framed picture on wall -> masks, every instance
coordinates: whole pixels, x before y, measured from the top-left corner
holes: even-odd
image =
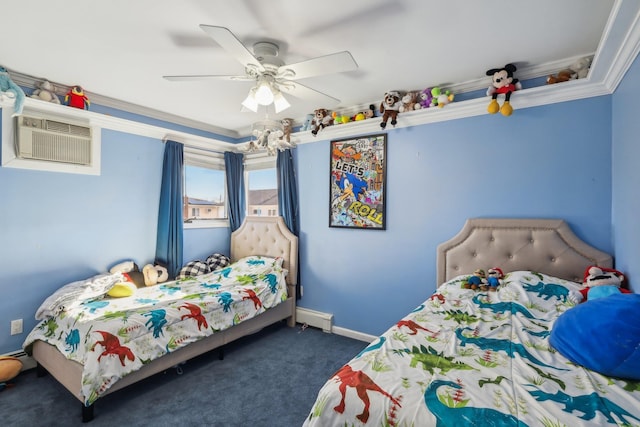
[[[330,142],[330,190],[329,213],[329,227],[381,230],[386,230],[385,202],[386,178],[386,156],[387,134],[377,134],[333,141]]]

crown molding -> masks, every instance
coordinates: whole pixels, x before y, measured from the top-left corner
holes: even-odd
[[[520,90],[513,97],[511,101],[517,115],[517,110],[592,97],[613,94],[640,51],[640,2],[636,0],[616,0],[587,78]],[[98,95],[93,95],[95,103],[185,126],[214,133],[236,139],[239,143],[231,143],[211,138],[203,137],[89,111],[81,110],[29,98],[25,98],[25,110],[43,112],[62,117],[85,119],[101,127],[164,140],[171,139],[182,143],[186,146],[206,151],[239,151],[245,144],[239,142],[245,138],[231,131],[188,120]],[[487,96],[474,99],[451,103],[442,108],[432,108],[398,114],[398,125],[381,130],[379,118],[331,126],[322,130],[316,137],[310,131],[296,132],[291,135],[292,143],[301,144],[323,140],[397,129],[486,114]],[[581,55],[574,58],[519,70],[518,76],[522,80],[538,77],[556,72],[586,55]],[[486,78],[445,87],[455,93],[464,93],[486,88]],[[34,87],[35,78],[11,71],[15,83]],[[378,101],[352,107],[354,114],[366,108],[371,104],[378,105]],[[11,101],[1,101],[0,107],[13,105]],[[54,84],[60,89],[67,86]]]

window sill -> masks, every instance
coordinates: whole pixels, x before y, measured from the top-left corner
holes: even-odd
[[[183,223],[183,229],[191,229],[214,228],[218,228],[229,227],[229,223],[228,219],[221,219],[219,220],[192,220],[191,222],[187,222]]]

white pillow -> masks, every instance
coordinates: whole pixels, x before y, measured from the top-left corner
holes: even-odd
[[[60,288],[45,300],[38,309],[35,316],[36,320],[41,320],[58,315],[60,312],[73,306],[78,305],[88,300],[97,298],[104,295],[118,282],[127,281],[121,273],[112,274],[108,273],[102,273],[87,279],[70,283]]]

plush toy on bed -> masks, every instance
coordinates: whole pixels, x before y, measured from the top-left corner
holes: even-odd
[[[630,291],[622,287],[625,279],[624,274],[617,270],[613,269],[595,266],[590,266],[585,270],[583,284],[586,287],[580,291],[575,295],[577,302],[596,299],[616,294],[625,293],[630,293]]]
[[[574,363],[603,374],[614,377],[635,380],[640,380],[640,322],[635,321],[640,310],[640,294],[636,294],[620,287],[624,276],[619,271],[594,266],[588,267],[585,276],[586,293],[587,297],[585,302],[569,309],[559,316],[553,326],[550,337],[551,346]]]
[[[491,69],[486,71],[486,75],[492,77],[492,84],[487,91],[487,95],[493,97],[486,110],[491,114],[496,114],[499,110],[503,116],[509,116],[513,113],[513,108],[510,104],[510,97],[513,92],[521,89],[521,85],[518,79],[513,77],[513,73],[517,70],[516,66],[512,64],[506,64],[504,67]],[[497,95],[503,94],[505,98],[503,105],[500,107],[497,100]]]
[[[486,285],[486,272],[482,269],[476,269],[473,274],[468,277],[466,281],[463,285],[464,288],[469,289],[476,290],[481,288],[481,287]]]
[[[496,291],[498,287],[502,284],[502,279],[505,277],[501,269],[497,267],[494,267],[487,270],[487,274],[486,283],[487,286],[490,291]]]

